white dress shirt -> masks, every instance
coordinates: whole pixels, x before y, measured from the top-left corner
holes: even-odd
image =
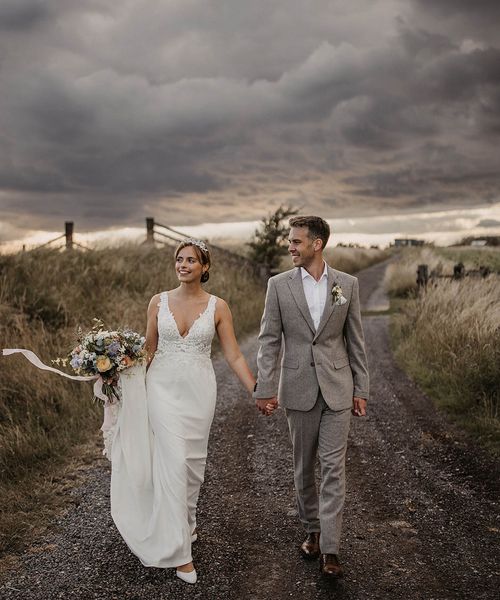
[[[317,330],[326,304],[328,276],[327,264],[324,261],[324,269],[319,281],[317,281],[301,266],[302,283],[309,310],[315,327]]]

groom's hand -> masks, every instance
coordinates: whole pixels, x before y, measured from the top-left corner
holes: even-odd
[[[263,414],[267,416],[270,416],[278,406],[278,402],[277,397],[270,398],[256,399],[256,405],[258,410]]]
[[[366,416],[366,409],[367,403],[366,399],[361,398],[357,397],[353,397],[353,407],[351,411],[353,415],[359,417]]]

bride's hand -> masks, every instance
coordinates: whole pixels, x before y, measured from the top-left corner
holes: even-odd
[[[266,416],[272,415],[274,411],[278,406],[278,402],[276,397],[272,397],[274,398],[256,399],[256,404],[257,408],[260,412]]]
[[[104,383],[105,383],[112,386],[116,386],[118,382],[119,376],[119,375],[120,374],[116,373],[112,376],[108,377],[104,377],[102,378]]]
[[[268,403],[265,408],[265,415],[267,416],[271,416],[276,409],[278,408],[278,404],[276,404]]]

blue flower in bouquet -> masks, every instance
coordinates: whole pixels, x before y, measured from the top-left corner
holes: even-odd
[[[77,370],[81,368],[83,362],[82,358],[78,355],[74,355],[76,356],[73,356],[70,362],[71,366],[74,370]]]
[[[118,354],[120,350],[120,342],[115,340],[110,343],[107,349],[107,354],[111,357],[116,357]]]

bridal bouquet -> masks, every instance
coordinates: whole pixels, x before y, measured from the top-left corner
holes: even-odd
[[[102,380],[102,391],[111,403],[119,399],[117,392],[117,387],[119,372],[136,365],[144,364],[146,360],[145,337],[129,329],[112,331],[106,330],[102,321],[94,318],[95,324],[85,336],[79,328],[78,344],[69,355],[69,359],[57,359],[53,362],[64,365],[69,360],[71,366],[77,375],[85,375],[97,377]]]
[[[101,429],[103,433],[105,447],[104,452],[110,458],[112,442],[120,408],[119,375],[123,370],[146,363],[145,338],[139,334],[129,329],[110,331],[105,329],[102,321],[94,318],[95,324],[88,333],[84,335],[80,328],[78,332],[78,344],[71,352],[67,358],[58,358],[51,361],[59,366],[67,367],[68,361],[77,375],[70,375],[58,369],[45,364],[40,359],[35,353],[28,349],[16,348],[2,348],[2,355],[7,356],[20,353],[30,362],[39,369],[55,373],[68,379],[85,382],[94,381],[93,391],[94,397],[102,400],[104,407],[104,419]]]

